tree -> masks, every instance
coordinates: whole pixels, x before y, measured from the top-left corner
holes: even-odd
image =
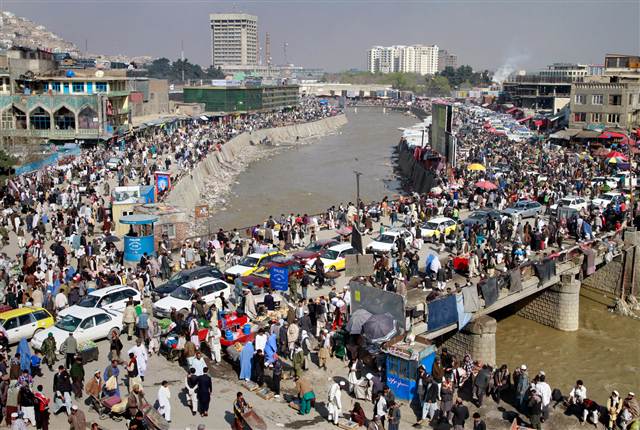
[[[18,162],[17,158],[12,156],[8,154],[3,150],[0,149],[0,177],[3,178],[11,175],[15,173],[14,166]]]
[[[148,73],[149,77],[162,79],[166,79],[169,77],[171,70],[171,63],[169,59],[163,57],[155,60],[146,66]]]
[[[443,76],[435,76],[426,78],[425,95],[433,97],[446,96],[450,96],[451,92],[451,87],[447,78]]]
[[[222,71],[220,67],[215,68],[214,66],[211,66],[206,69],[205,73],[207,78],[210,79],[224,79],[225,75]]]

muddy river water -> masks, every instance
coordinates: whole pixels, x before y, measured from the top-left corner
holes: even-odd
[[[358,108],[357,114],[352,108],[347,111],[349,122],[337,134],[329,135],[295,149],[286,149],[250,165],[246,172],[241,173],[228,199],[227,209],[215,215],[214,225],[225,228],[242,227],[260,222],[270,215],[277,216],[281,213],[317,213],[338,202],[355,201],[356,188],[354,170],[363,172],[360,183],[361,197],[366,201],[375,200],[397,192],[399,184],[393,174],[392,153],[400,135],[398,128],[413,125],[418,120],[396,112],[383,113],[380,108]],[[611,390],[616,389],[625,396],[628,391],[640,392],[640,322],[609,313],[603,302],[582,296],[580,307],[580,329],[575,332],[562,332],[514,315],[498,315],[497,348],[497,363],[507,363],[511,370],[523,363],[528,364],[531,374],[543,369],[552,387],[560,388],[563,393],[568,393],[576,379],[584,379],[590,397],[604,403]]]

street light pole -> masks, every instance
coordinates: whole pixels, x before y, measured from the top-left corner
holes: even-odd
[[[356,177],[356,196],[357,218],[357,227],[360,228],[360,177],[362,173],[357,171],[353,171]]]

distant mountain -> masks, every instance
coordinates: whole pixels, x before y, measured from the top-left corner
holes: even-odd
[[[7,49],[13,47],[43,48],[51,51],[55,53],[68,53],[73,57],[87,57],[127,63],[134,62],[141,64],[151,62],[154,58],[147,56],[140,56],[134,57],[122,55],[108,55],[88,54],[82,53],[80,49],[73,43],[65,40],[58,35],[50,31],[45,27],[36,23],[7,11],[0,11],[0,49]]]

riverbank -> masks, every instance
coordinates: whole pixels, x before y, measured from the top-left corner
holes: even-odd
[[[191,217],[193,216],[193,207],[198,204],[208,204],[212,215],[223,208],[226,202],[226,198],[238,175],[244,171],[250,163],[257,161],[279,149],[284,145],[297,146],[305,143],[308,139],[324,136],[335,132],[347,122],[346,116],[342,114],[316,121],[275,128],[258,130],[250,133],[242,133],[222,145],[221,150],[209,154],[191,173],[180,180],[173,188],[166,201],[171,204],[184,208]],[[265,139],[269,141],[271,145],[258,144]]]

